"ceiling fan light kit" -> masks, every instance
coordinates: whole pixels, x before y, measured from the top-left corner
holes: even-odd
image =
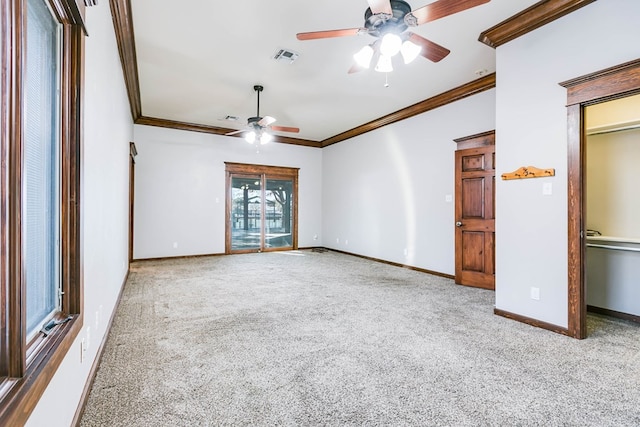
[[[248,118],[247,123],[248,130],[239,130],[230,132],[224,135],[230,136],[245,132],[244,137],[245,141],[252,145],[257,141],[262,145],[266,144],[272,140],[273,136],[268,130],[283,132],[299,133],[299,128],[294,127],[276,126],[271,125],[277,120],[270,116],[260,116],[260,94],[265,88],[261,85],[254,85],[254,90],[257,94],[257,107],[256,116]],[[233,116],[227,116],[228,118]]]
[[[402,40],[400,36],[392,32],[389,32],[383,36],[380,45],[380,54],[386,56],[391,57],[395,55],[399,52],[402,45]]]
[[[374,54],[374,48],[370,45],[366,45],[359,51],[353,55],[355,60],[358,65],[365,68],[369,68]]]
[[[415,10],[404,0],[366,0],[370,6],[366,9],[364,27],[347,29],[306,32],[297,34],[298,40],[310,40],[358,35],[366,33],[378,39],[373,43],[364,47],[354,55],[355,65],[348,71],[351,73],[370,68],[372,62],[377,54],[378,58],[375,71],[388,72],[393,70],[391,58],[400,52],[405,64],[410,64],[419,54],[433,62],[438,62],[449,54],[449,50],[417,34],[406,31],[410,27],[415,27],[489,2],[491,0],[437,0]]]
[[[375,68],[375,71],[388,73],[389,72],[393,71],[392,60],[390,56],[384,55],[380,55],[379,58],[378,62]]]
[[[403,58],[405,64],[408,64],[415,60],[422,50],[422,47],[417,45],[410,41],[406,39],[403,43],[400,51]]]
[[[255,142],[256,138],[256,132],[254,131],[250,131],[245,134],[245,139],[249,144],[253,144]]]

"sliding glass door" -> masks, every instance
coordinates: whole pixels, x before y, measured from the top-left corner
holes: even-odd
[[[293,182],[291,179],[267,179],[265,189],[265,237],[265,247],[270,248],[293,248],[293,242],[292,233],[293,227],[293,194],[292,196]]]
[[[234,253],[297,249],[297,185],[298,169],[233,163],[227,163],[227,178],[226,253]]]
[[[253,251],[261,249],[262,245],[262,178],[259,176],[233,176],[231,185],[232,201],[231,236],[231,250],[248,250]]]

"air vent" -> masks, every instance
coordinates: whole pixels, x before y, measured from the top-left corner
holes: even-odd
[[[293,51],[285,49],[278,49],[273,57],[274,60],[282,62],[289,64],[295,61],[300,55],[297,53]]]

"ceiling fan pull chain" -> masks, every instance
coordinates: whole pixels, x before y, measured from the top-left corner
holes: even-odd
[[[385,82],[384,87],[387,88],[389,87],[388,78],[389,73],[387,73],[389,72],[385,73]]]

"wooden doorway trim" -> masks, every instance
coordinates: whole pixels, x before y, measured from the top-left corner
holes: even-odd
[[[129,179],[129,227],[128,250],[128,260],[130,264],[133,260],[134,238],[134,210],[135,176],[135,157],[137,154],[137,150],[134,143],[130,141]]]
[[[561,83],[559,84],[567,89],[568,131],[568,250],[568,334],[575,338],[583,339],[587,337],[586,316],[585,260],[586,252],[584,234],[586,226],[586,180],[585,167],[586,161],[584,115],[584,107],[640,93],[640,59],[632,61]]]

